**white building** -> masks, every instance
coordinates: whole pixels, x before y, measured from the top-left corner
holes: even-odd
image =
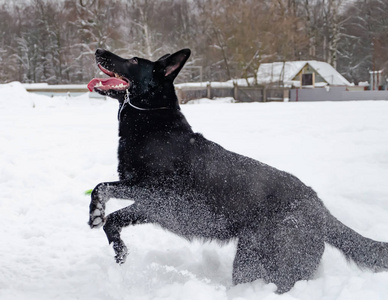
[[[351,86],[352,84],[346,79],[328,63],[312,60],[310,61],[292,61],[284,62],[264,63],[260,65],[257,73],[256,84],[261,85],[270,86],[268,85],[280,86],[288,88],[297,87],[322,87],[327,85],[334,86]],[[233,80],[240,85],[246,84],[246,80],[244,79]],[[249,78],[250,85],[255,84],[255,78]]]

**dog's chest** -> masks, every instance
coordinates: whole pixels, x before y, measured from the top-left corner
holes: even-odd
[[[119,166],[119,170],[124,173],[133,172],[141,172],[147,176],[152,175],[166,174],[183,172],[183,169],[186,169],[187,162],[186,158],[187,154],[191,150],[186,146],[190,143],[186,143],[179,138],[166,135],[149,135],[136,138],[129,138],[121,137],[119,143],[118,154]]]

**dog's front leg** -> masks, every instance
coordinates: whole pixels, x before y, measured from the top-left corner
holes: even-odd
[[[132,184],[127,181],[117,181],[115,182],[106,182],[98,184],[94,189],[91,194],[91,200],[89,208],[89,221],[88,223],[91,228],[99,228],[104,224],[105,220],[105,206],[106,202],[108,202],[110,198],[126,198],[129,190],[128,187]]]
[[[131,225],[139,224],[147,222],[147,217],[142,211],[137,203],[132,204],[132,205],[112,213],[107,216],[105,224],[103,228],[105,232],[108,239],[109,244],[113,244],[113,248],[116,254],[115,258],[117,263],[122,264],[125,262],[128,253],[127,248],[122,240],[121,241],[120,235],[121,229],[126,226]]]

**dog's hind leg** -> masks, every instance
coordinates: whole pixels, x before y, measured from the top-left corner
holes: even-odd
[[[121,240],[120,235],[121,229],[126,226],[144,223],[147,222],[147,217],[138,209],[138,205],[135,203],[132,205],[112,213],[107,216],[105,224],[103,228],[105,232],[108,239],[109,244],[113,244],[113,248],[116,254],[115,258],[117,263],[122,264],[125,262],[128,251],[123,241]]]
[[[296,281],[311,279],[318,266],[324,250],[324,246],[323,235],[318,231],[310,226],[306,225],[304,218],[290,215],[283,219],[270,222],[265,228],[261,228],[256,234],[244,234],[239,237],[238,247],[234,263],[233,278],[235,284],[252,281],[261,278],[269,283],[273,283],[277,285],[277,293],[283,293],[289,291],[294,285]]]
[[[312,278],[319,265],[325,247],[322,234],[314,231],[310,231],[304,224],[294,224],[295,226],[284,225],[279,227],[274,233],[272,241],[276,246],[271,248],[271,251],[267,254],[270,258],[267,270],[268,270],[266,281],[275,283],[278,287],[277,292],[282,293],[289,291],[298,280],[308,280]]]
[[[262,243],[261,241],[265,238],[259,234],[261,233],[253,232],[244,232],[239,238],[238,242],[236,255],[233,264],[233,284],[237,285],[238,284],[249,282],[259,279],[263,279],[267,277],[265,267],[264,269],[265,257],[264,259],[265,254]]]

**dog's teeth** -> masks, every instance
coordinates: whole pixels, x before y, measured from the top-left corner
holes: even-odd
[[[122,88],[126,86],[122,83],[121,83],[118,85],[112,86],[112,88],[117,88],[115,89],[119,88]]]

